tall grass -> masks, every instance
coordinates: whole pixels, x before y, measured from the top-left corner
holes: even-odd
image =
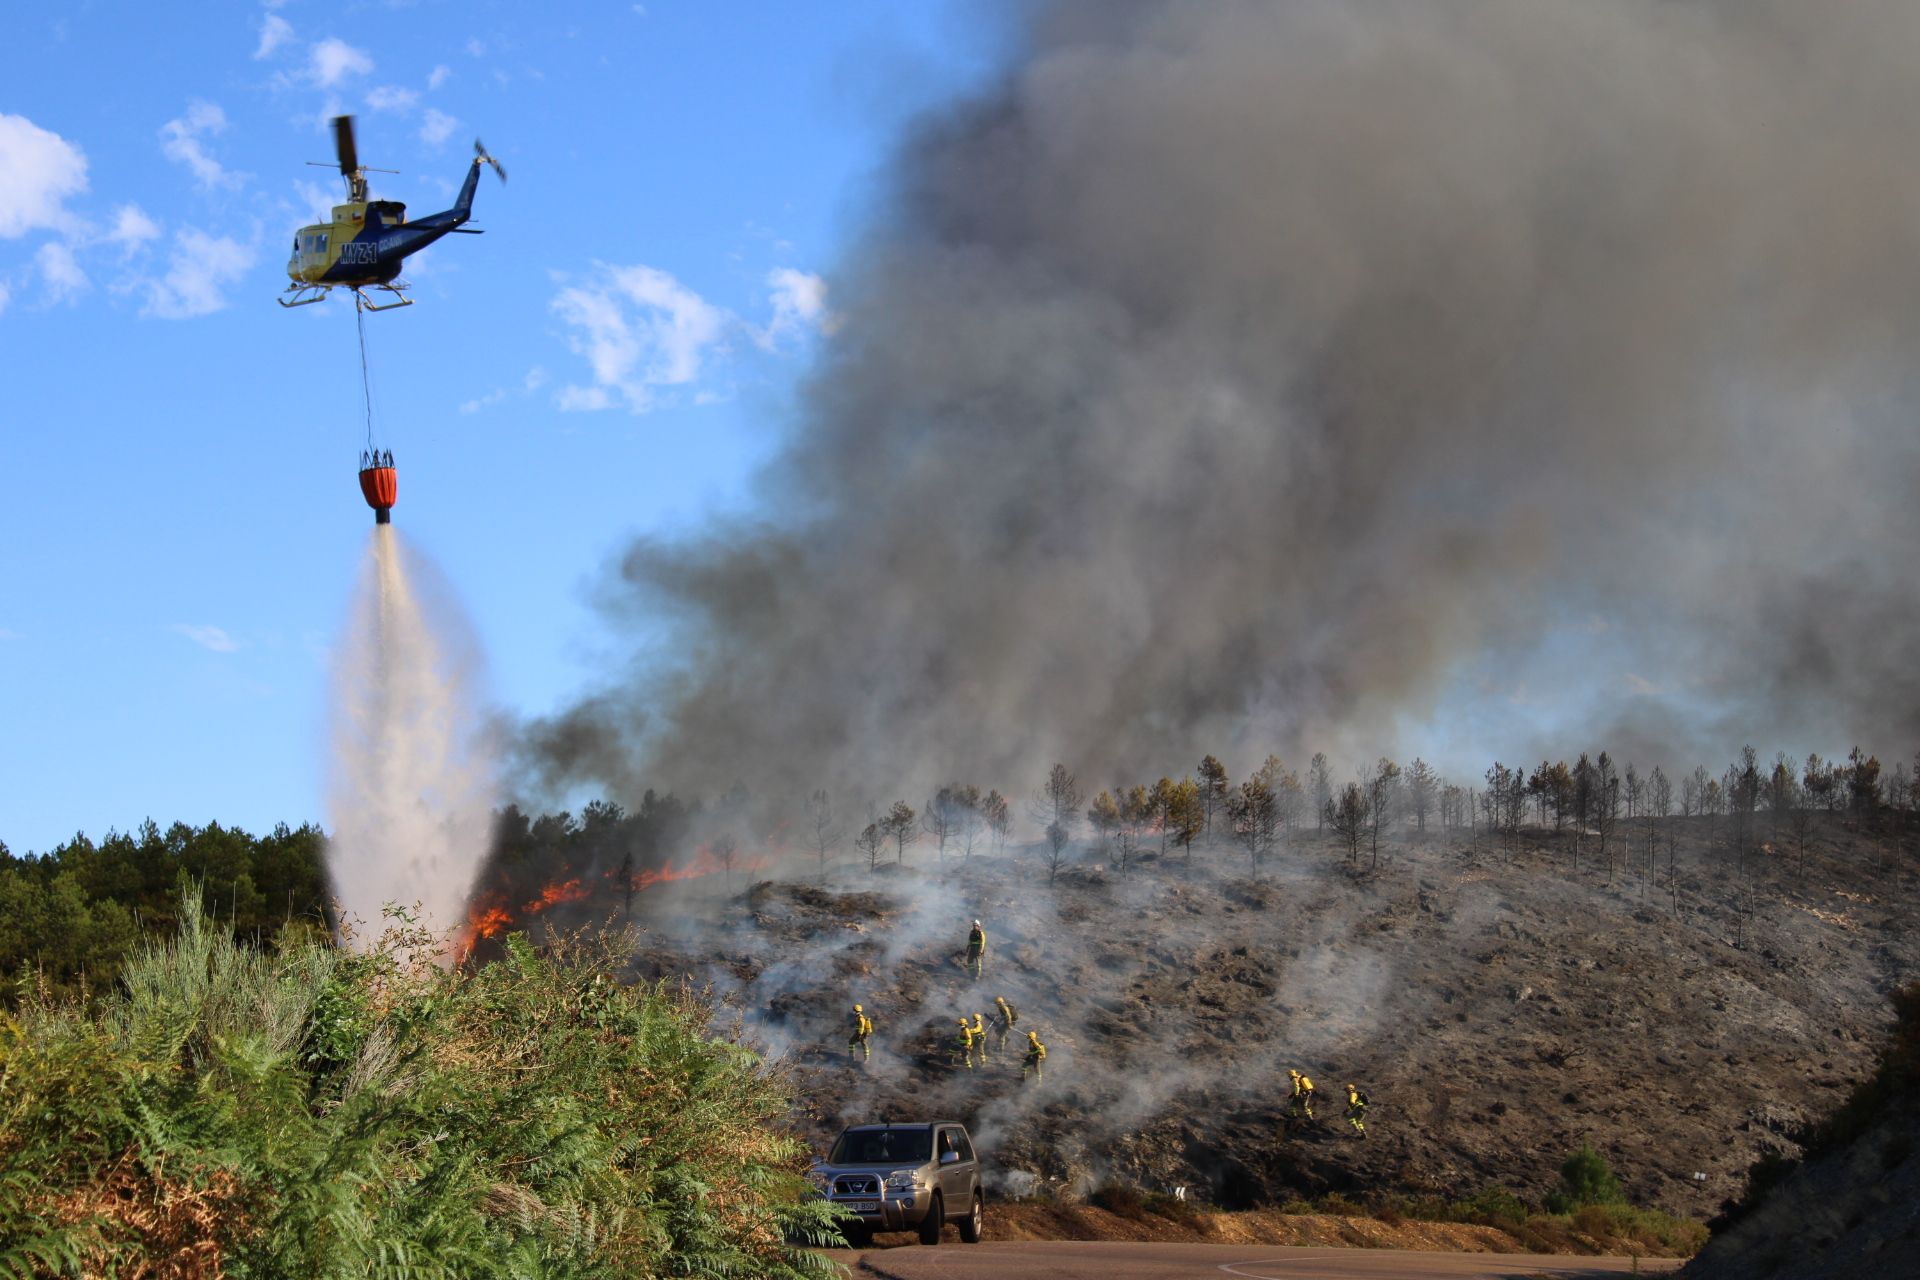
[[[827,1277],[838,1269],[794,1244],[835,1242],[829,1210],[806,1195],[800,1145],[774,1129],[789,1104],[784,1087],[748,1049],[707,1037],[706,1009],[687,993],[617,982],[621,956],[608,943],[574,943],[543,955],[513,938],[502,961],[451,973],[423,959],[422,939],[400,928],[366,955],[295,937],[269,953],[238,946],[185,896],[179,935],[134,957],[116,994],[92,1006],[28,997],[15,1017],[0,1016],[0,1276],[143,1274],[182,1277]]]
[[[1283,1212],[1295,1214],[1327,1213],[1343,1216],[1373,1217],[1396,1226],[1405,1221],[1464,1223],[1494,1228],[1512,1237],[1519,1249],[1543,1253],[1616,1252],[1687,1256],[1701,1249],[1709,1235],[1705,1225],[1616,1200],[1581,1204],[1560,1212],[1538,1208],[1502,1188],[1488,1188],[1465,1199],[1376,1195],[1357,1202],[1335,1192],[1312,1202],[1295,1200],[1280,1206]]]

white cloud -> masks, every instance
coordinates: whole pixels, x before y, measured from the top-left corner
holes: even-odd
[[[254,59],[266,59],[293,39],[293,28],[289,22],[275,14],[268,14],[262,23],[259,42],[253,55]]]
[[[772,318],[767,326],[756,334],[758,343],[769,350],[786,337],[808,330],[829,327],[830,319],[826,310],[827,285],[822,277],[789,268],[775,268],[766,278],[771,290]]]
[[[208,650],[219,653],[230,653],[239,649],[239,644],[223,628],[208,624],[203,625],[176,623],[170,629]]]
[[[157,224],[135,204],[121,205],[116,212],[113,228],[105,234],[106,241],[121,246],[124,255],[130,255],[145,243],[159,236],[160,230]]]
[[[61,202],[87,189],[86,160],[80,149],[51,132],[40,128],[22,116],[0,113],[0,210],[0,238],[13,238],[40,227],[61,227],[69,221]]]
[[[186,166],[203,188],[238,187],[241,176],[227,170],[207,152],[201,141],[202,137],[217,135],[226,129],[227,121],[222,109],[215,104],[194,99],[183,117],[168,121],[159,131],[163,141],[163,152],[169,158]]]
[[[40,247],[35,258],[50,301],[57,302],[69,301],[90,287],[90,281],[79,265],[70,247],[61,242],[48,242]]]
[[[499,403],[507,398],[512,392],[511,388],[497,387],[482,395],[462,403],[458,411],[464,414],[471,414]],[[537,365],[529,368],[522,381],[521,395],[533,394],[548,382],[547,370]]]
[[[330,221],[332,207],[342,199],[342,190],[336,187],[330,189],[317,182],[297,178],[293,184],[298,199],[305,207],[308,220],[315,223]]]
[[[229,238],[215,238],[192,228],[176,234],[171,255],[171,265],[163,278],[149,282],[147,302],[141,314],[169,319],[192,318],[217,311],[225,307],[224,287],[240,278],[253,266],[257,256],[253,248]]]
[[[428,77],[428,90],[438,90],[452,75],[450,68],[442,64],[434,67]]]
[[[421,141],[430,146],[438,146],[444,143],[457,127],[459,123],[456,118],[430,107],[425,113],[419,133]]]
[[[411,111],[418,103],[419,95],[416,91],[398,86],[381,86],[368,91],[365,101],[369,109],[377,111],[390,111],[404,114]]]
[[[632,412],[642,413],[654,406],[660,388],[687,386],[698,379],[705,354],[722,339],[732,318],[665,272],[642,265],[621,267],[596,264],[602,276],[592,283],[562,289],[550,306],[574,331],[568,338],[570,348],[587,359],[593,371],[594,387],[567,386],[560,391],[556,401],[562,409],[597,409],[611,407],[615,394]]]
[[[564,411],[591,411],[607,409],[613,407],[613,401],[604,388],[587,388],[570,385],[561,389],[555,400],[556,406]]]
[[[335,37],[330,37],[311,46],[308,73],[313,83],[323,88],[334,88],[350,75],[363,75],[371,72],[374,65],[370,57],[364,52]]]
[[[485,43],[476,36],[469,36],[465,48],[470,57],[479,58],[486,56],[487,50]]]
[[[17,641],[25,638],[22,633],[6,628],[0,628],[0,642],[9,641]]]
[[[10,290],[8,286],[4,281],[0,281],[0,313],[4,313],[10,300]]]

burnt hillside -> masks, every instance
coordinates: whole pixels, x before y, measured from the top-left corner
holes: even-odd
[[[1896,1020],[1891,1041],[1878,1071],[1852,1094],[1838,1112],[1824,1119],[1806,1136],[1810,1154],[1800,1166],[1778,1164],[1756,1171],[1757,1194],[1737,1211],[1686,1272],[1697,1280],[1755,1280],[1788,1274],[1799,1280],[1845,1280],[1910,1273],[1920,1253],[1920,1160],[1914,1157],[1920,1141],[1920,982],[1894,993]]]
[[[641,975],[708,982],[736,1010],[743,1033],[794,1065],[811,1106],[803,1127],[824,1141],[844,1122],[940,1112],[972,1124],[1007,1190],[1083,1186],[1114,1175],[1152,1186],[1187,1184],[1230,1206],[1338,1190],[1400,1189],[1464,1195],[1494,1184],[1537,1198],[1568,1151],[1590,1138],[1637,1201],[1703,1219],[1741,1191],[1747,1167],[1764,1153],[1797,1154],[1797,1135],[1871,1071],[1883,1037],[1887,993],[1920,963],[1912,916],[1920,881],[1912,851],[1824,816],[1803,858],[1763,846],[1743,864],[1697,819],[1664,825],[1647,875],[1642,836],[1609,876],[1588,836],[1576,872],[1571,834],[1527,831],[1511,854],[1471,836],[1404,838],[1382,846],[1378,868],[1350,865],[1332,841],[1307,831],[1251,878],[1246,858],[1225,847],[1137,860],[1125,877],[1100,862],[1070,865],[1053,885],[1035,854],[830,871],[825,883],[767,880],[726,895],[710,878],[640,897]],[[1012,1050],[971,1073],[949,1063],[956,1017],[991,1009],[1004,994],[1051,1048],[1045,1085],[1023,1088]],[[1284,1128],[1287,1067],[1305,1069],[1321,1087],[1318,1124]],[[847,1063],[843,1015],[860,999],[878,1025],[871,1063]],[[1344,1127],[1335,1095],[1349,1078],[1371,1094],[1370,1137],[1361,1142]],[[971,917],[984,918],[992,941],[986,976],[976,985],[960,962]]]

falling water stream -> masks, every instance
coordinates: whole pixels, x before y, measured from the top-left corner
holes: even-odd
[[[497,779],[497,752],[481,716],[479,651],[460,608],[421,555],[403,543],[394,525],[375,525],[336,658],[331,739],[329,871],[344,919],[363,946],[386,928],[382,910],[391,905],[418,910],[421,923],[443,934],[462,926],[473,879],[487,846]]]

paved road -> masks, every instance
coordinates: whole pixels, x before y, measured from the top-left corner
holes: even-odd
[[[1484,1254],[1341,1248],[1099,1242],[1003,1242],[832,1252],[828,1255],[852,1268],[855,1277],[875,1276],[890,1280],[1147,1280],[1183,1277],[1237,1277],[1248,1280],[1486,1280],[1515,1276],[1594,1277],[1635,1275],[1632,1259],[1518,1254]],[[1639,1274],[1655,1274],[1680,1266],[1678,1260],[1642,1260]]]

